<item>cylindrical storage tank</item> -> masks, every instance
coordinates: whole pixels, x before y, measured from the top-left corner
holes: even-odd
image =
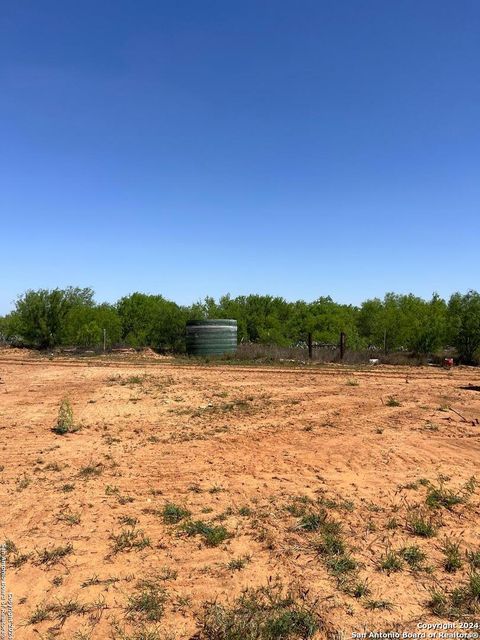
[[[216,319],[212,320],[188,321],[186,328],[186,348],[189,355],[203,356],[210,355],[220,355],[228,353],[235,353],[237,346],[237,321],[230,319]]]

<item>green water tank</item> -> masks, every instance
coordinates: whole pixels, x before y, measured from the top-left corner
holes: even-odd
[[[211,320],[189,321],[186,327],[186,348],[189,355],[203,356],[210,355],[220,355],[228,353],[235,353],[237,346],[237,321],[230,319],[215,319]]]

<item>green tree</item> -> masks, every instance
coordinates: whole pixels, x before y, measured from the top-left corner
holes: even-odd
[[[313,339],[318,342],[335,345],[339,343],[340,332],[346,333],[349,348],[359,348],[363,344],[357,327],[358,309],[354,306],[335,303],[330,296],[319,298],[309,305],[308,329],[313,332]]]
[[[88,288],[79,288],[69,287],[65,289],[49,289],[29,290],[17,299],[14,312],[16,327],[20,336],[27,344],[41,348],[50,348],[62,344],[62,334],[64,330],[66,318],[73,308],[81,306],[93,306],[93,291]]]
[[[7,315],[0,318],[0,341],[10,341],[19,339],[19,321],[18,316],[15,312],[11,312],[11,313]]]
[[[450,299],[448,305],[448,334],[452,344],[456,349],[461,359],[468,364],[473,364],[480,349],[480,294],[472,290],[464,295],[457,293],[453,294]]]
[[[136,292],[119,300],[116,307],[122,324],[122,336],[126,343],[134,347],[148,346],[160,350],[172,349],[177,350],[183,350],[185,338],[185,325],[189,314],[188,309],[179,306],[173,302],[167,300],[160,295],[149,295]]]
[[[101,304],[93,307],[83,305],[74,307],[66,316],[62,340],[64,344],[86,347],[95,347],[103,344],[104,334],[104,329],[106,333],[106,346],[119,343],[122,337],[122,323],[116,308],[108,304]]]

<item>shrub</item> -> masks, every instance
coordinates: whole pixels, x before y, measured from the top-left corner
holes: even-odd
[[[69,399],[65,397],[62,400],[60,404],[57,421],[56,425],[52,429],[56,434],[63,435],[76,430],[74,427],[73,410]]]

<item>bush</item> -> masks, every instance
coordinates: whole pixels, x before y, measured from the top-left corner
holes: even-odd
[[[70,402],[68,398],[63,398],[60,405],[58,415],[57,421],[56,425],[52,429],[56,434],[63,435],[76,430],[74,426],[73,415],[73,410]]]

